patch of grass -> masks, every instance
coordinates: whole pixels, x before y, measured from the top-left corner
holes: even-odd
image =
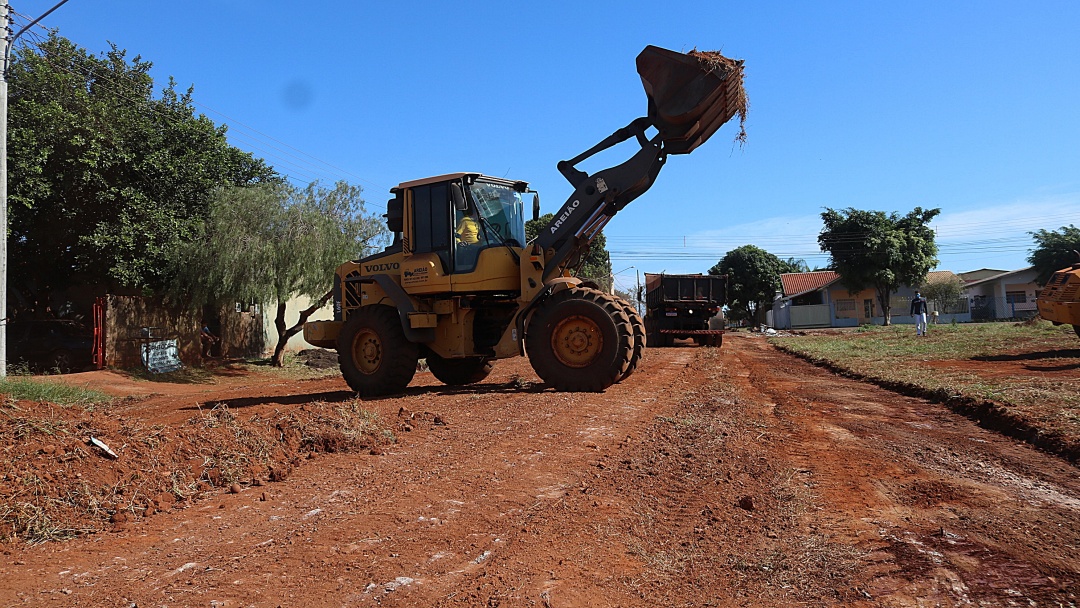
[[[1017,417],[1041,432],[1060,437],[1071,444],[1080,444],[1080,373],[1064,374],[1059,372],[1080,369],[1080,342],[1070,327],[1056,326],[1044,321],[1020,323],[955,324],[931,326],[928,336],[918,337],[911,325],[862,327],[855,331],[840,333],[815,333],[771,338],[770,342],[784,349],[872,380],[892,385],[908,386],[949,396],[988,401],[1003,406],[1008,415]]]
[[[336,365],[321,369],[307,365],[306,361],[300,358],[294,352],[287,351],[284,357],[283,367],[273,367],[271,358],[253,359],[242,364],[245,369],[277,377],[293,380],[315,379],[340,376],[341,371]]]
[[[144,369],[134,370],[130,372],[131,378],[144,381],[151,382],[179,384],[214,384],[216,380],[213,372],[209,369],[186,366],[175,371],[162,373],[152,373]]]
[[[94,406],[107,403],[113,400],[111,396],[95,390],[59,383],[37,381],[27,377],[10,377],[0,381],[0,394],[8,395],[15,400],[46,402],[64,406],[81,406],[89,410]]]

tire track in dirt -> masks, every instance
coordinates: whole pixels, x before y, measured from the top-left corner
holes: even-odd
[[[799,450],[790,453],[795,462],[812,472],[816,492],[824,502],[820,522],[864,552],[867,576],[859,587],[875,600],[905,604],[928,600],[954,606],[971,602],[1073,602],[1072,591],[1080,582],[1074,548],[1080,545],[1080,532],[1075,525],[1080,491],[1075,466],[989,431],[935,403],[891,393],[867,384],[852,383],[795,358],[777,360],[763,343],[743,351],[744,358],[773,366],[751,382],[775,399],[780,422],[801,437]],[[1039,503],[1031,502],[1034,494],[1045,498]]]

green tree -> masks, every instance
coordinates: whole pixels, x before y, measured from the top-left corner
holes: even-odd
[[[589,249],[582,263],[573,273],[577,277],[593,281],[599,285],[602,291],[609,292],[613,283],[610,255],[606,248],[606,238],[601,231],[590,244]],[[531,241],[537,237],[542,229],[549,225],[554,217],[554,213],[547,213],[536,219],[526,221],[525,228],[527,241]]]
[[[1036,245],[1028,257],[1028,262],[1034,266],[1037,272],[1036,282],[1041,285],[1045,285],[1054,272],[1070,266],[1080,261],[1077,253],[1080,249],[1080,229],[1071,224],[1056,231],[1039,230],[1031,233]]]
[[[728,275],[727,306],[729,319],[738,320],[746,319],[756,324],[760,319],[762,312],[772,303],[781,287],[780,274],[789,271],[787,263],[771,253],[752,245],[744,245],[728,252],[718,263],[708,270],[708,275]]]
[[[380,218],[366,213],[360,187],[340,182],[331,190],[314,183],[303,189],[279,183],[222,189],[213,200],[209,218],[197,239],[184,247],[177,261],[174,297],[183,298],[189,306],[236,301],[272,303],[276,305],[275,324],[279,337],[272,359],[274,366],[282,366],[285,347],[289,339],[301,330],[309,316],[327,303],[336,267],[347,260],[365,256],[386,242],[388,232]],[[284,317],[288,300],[297,295],[308,296],[314,303],[300,313],[299,322],[288,328]]]
[[[160,289],[167,283],[169,263],[180,244],[194,236],[207,214],[212,193],[221,186],[247,184],[276,179],[273,170],[260,160],[227,144],[224,129],[193,110],[191,90],[179,95],[172,79],[156,98],[149,63],[137,57],[129,61],[125,52],[114,47],[97,57],[54,33],[36,48],[24,47],[16,53],[10,70],[9,191],[11,282],[28,299],[47,300],[50,293],[78,284]]]
[[[964,290],[966,283],[958,276],[951,274],[947,276],[927,280],[920,288],[921,293],[929,300],[933,301],[937,307],[936,310],[949,307],[964,298]]]
[[[781,261],[782,269],[781,273],[798,273],[809,272],[809,267],[805,260],[792,257],[790,257]]]
[[[928,273],[937,263],[937,248],[929,222],[940,213],[940,209],[924,210],[917,206],[913,211],[904,216],[876,211],[867,211],[850,208],[840,211],[827,208],[822,214],[824,227],[818,238],[820,249],[830,254],[831,266],[841,277],[843,284],[853,292],[873,287],[884,316],[884,325],[891,325],[890,297],[902,285],[917,286],[925,282]]]

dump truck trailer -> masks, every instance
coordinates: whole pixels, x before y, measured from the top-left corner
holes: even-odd
[[[692,338],[698,345],[721,346],[724,332],[722,308],[726,302],[727,276],[688,274],[683,275],[646,273],[646,308],[644,321],[647,341],[651,346],[671,346],[674,339]]]

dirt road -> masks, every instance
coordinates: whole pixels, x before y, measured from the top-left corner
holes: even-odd
[[[367,404],[397,425],[397,443],[377,454],[318,454],[285,480],[210,498],[130,523],[119,530],[61,543],[0,546],[0,605],[109,606],[789,606],[793,605],[934,606],[1074,606],[1080,602],[1080,472],[1075,466],[985,429],[936,405],[838,377],[771,348],[761,338],[732,333],[721,350],[695,347],[652,349],[635,375],[603,394],[565,394],[544,390],[524,360],[503,361],[485,385],[452,391],[419,374],[406,395]],[[240,387],[132,403],[126,415],[173,423],[190,414],[191,401],[229,399],[238,417],[257,416],[269,408],[298,407],[306,400],[348,399],[344,384],[338,379]]]

